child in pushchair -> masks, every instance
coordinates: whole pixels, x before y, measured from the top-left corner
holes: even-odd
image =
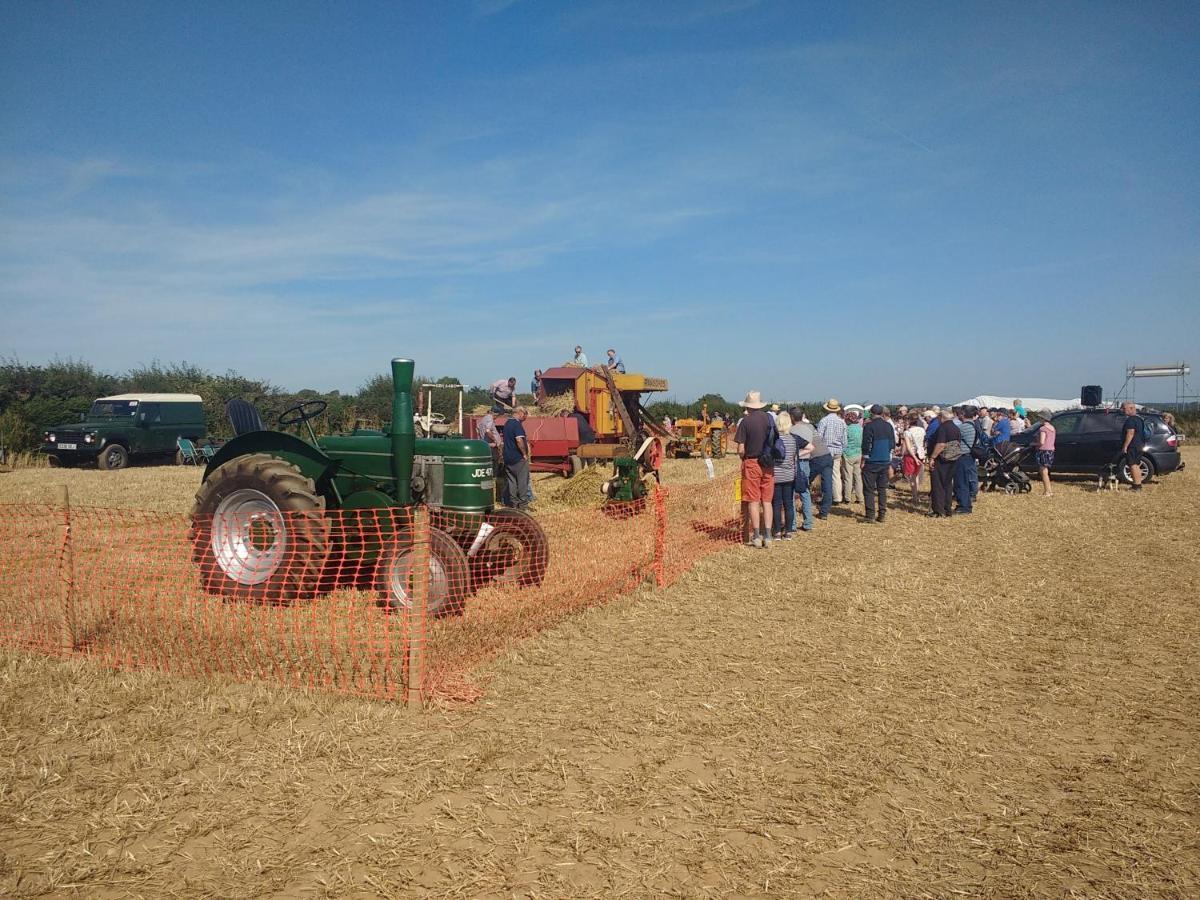
[[[991,447],[986,458],[982,464],[982,480],[988,491],[1002,490],[1008,494],[1026,493],[1032,490],[1031,478],[1020,467],[1020,463],[1028,451],[1028,447],[1011,445],[1006,448],[1006,452],[1001,453],[995,446]]]

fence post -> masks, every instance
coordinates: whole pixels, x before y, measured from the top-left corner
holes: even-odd
[[[76,648],[73,591],[74,574],[69,489],[65,484],[59,486],[59,501],[62,519],[62,537],[59,572],[59,580],[62,609],[61,636],[61,649],[71,655]]]
[[[654,542],[654,556],[653,567],[656,587],[664,587],[666,582],[665,571],[666,541],[667,513],[666,501],[667,489],[656,485],[654,492],[655,527]]]
[[[407,705],[409,709],[422,709],[424,704],[425,646],[426,622],[429,596],[430,568],[430,526],[428,508],[419,504],[413,511],[411,586],[406,625],[407,644],[406,666],[407,670],[406,689]]]

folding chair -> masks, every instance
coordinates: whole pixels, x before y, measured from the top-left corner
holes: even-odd
[[[191,440],[181,437],[177,437],[177,445],[183,464],[199,465],[202,454],[196,447]]]

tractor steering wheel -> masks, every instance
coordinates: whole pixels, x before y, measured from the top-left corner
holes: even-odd
[[[280,426],[300,425],[322,414],[328,406],[327,402],[323,400],[309,400],[298,404],[282,412],[279,416],[277,421]]]

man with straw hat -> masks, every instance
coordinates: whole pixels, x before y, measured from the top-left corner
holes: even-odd
[[[772,446],[776,433],[774,421],[766,411],[759,391],[749,391],[740,404],[746,411],[736,430],[735,439],[736,450],[741,458],[742,499],[748,506],[750,533],[746,546],[769,549],[771,545],[772,505],[774,493],[774,465],[772,455]]]
[[[844,420],[842,407],[837,399],[831,397],[824,403],[823,408],[827,414],[818,421],[816,429],[833,458],[833,475],[828,486],[822,478],[821,490],[823,495],[828,489],[831,493],[832,503],[839,504],[849,501],[843,500],[842,485],[843,474],[842,467],[842,458],[848,442],[847,426]]]

